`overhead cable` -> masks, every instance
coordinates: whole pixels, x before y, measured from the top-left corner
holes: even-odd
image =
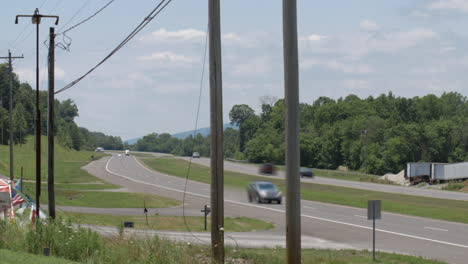
[[[97,15],[98,14],[111,4],[111,3],[115,1],[116,0],[112,0],[110,1],[98,10],[93,14],[80,22],[63,31],[58,33],[57,35],[64,34],[69,31],[77,27],[86,22]]]
[[[150,22],[162,11],[164,10],[167,5],[174,0],[162,0],[143,20],[125,39],[95,66],[83,75],[70,83],[64,87],[54,93],[57,94],[71,88],[91,73],[111,57],[117,52],[125,45],[137,34]]]

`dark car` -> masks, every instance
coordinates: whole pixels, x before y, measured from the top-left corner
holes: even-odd
[[[275,174],[276,170],[274,164],[270,163],[264,163],[266,164],[262,164],[259,168],[259,173],[264,174]]]
[[[247,188],[247,192],[249,203],[254,201],[258,203],[266,202],[270,203],[275,200],[280,205],[282,201],[282,195],[278,188],[272,183],[268,181],[254,181],[249,184]]]
[[[308,177],[313,178],[314,176],[312,169],[304,167],[301,167],[300,170],[300,174],[301,178],[304,177]]]

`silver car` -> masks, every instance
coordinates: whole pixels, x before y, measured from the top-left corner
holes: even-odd
[[[282,201],[282,196],[281,192],[272,182],[266,181],[254,181],[249,184],[247,188],[247,192],[249,203],[254,201],[258,203],[266,202],[270,203],[275,200],[280,205]]]

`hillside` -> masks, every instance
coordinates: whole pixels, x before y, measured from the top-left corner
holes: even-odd
[[[96,181],[96,178],[90,175],[86,171],[78,169],[90,162],[92,155],[96,155],[91,151],[78,151],[68,148],[56,143],[55,146],[55,157],[56,181],[64,183],[69,182],[91,182]],[[19,178],[21,174],[21,167],[23,167],[24,179],[35,180],[35,138],[32,136],[28,136],[25,140],[25,144],[18,144],[14,146],[14,172],[15,178]],[[4,145],[0,145],[0,174],[9,176],[9,146]],[[43,135],[41,142],[41,151],[42,155],[41,166],[41,174],[44,182],[46,178],[47,168],[47,138]]]

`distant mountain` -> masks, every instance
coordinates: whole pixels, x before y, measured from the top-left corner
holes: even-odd
[[[188,131],[172,134],[172,136],[177,138],[180,139],[184,139],[191,135],[193,135],[194,130],[190,130],[192,131]],[[204,136],[206,136],[210,134],[210,127],[206,127],[204,128],[200,128],[196,130],[197,134],[199,133]],[[135,144],[141,137],[137,138],[131,139],[125,141],[125,143],[130,144]],[[231,128],[238,129],[238,127],[234,125],[232,125],[228,123],[229,124],[224,124],[224,129]]]
[[[172,134],[172,136],[180,139],[184,139],[188,137],[194,133],[194,130],[183,132]],[[206,136],[210,134],[210,127],[204,127],[206,128],[201,128],[197,129],[196,134],[200,133],[202,136]],[[238,129],[238,127],[234,125],[232,125],[228,123],[229,124],[224,124],[224,129],[231,128]]]
[[[141,139],[141,136],[140,138],[139,138],[130,139],[125,141],[123,142],[131,145],[134,144],[140,139]]]

